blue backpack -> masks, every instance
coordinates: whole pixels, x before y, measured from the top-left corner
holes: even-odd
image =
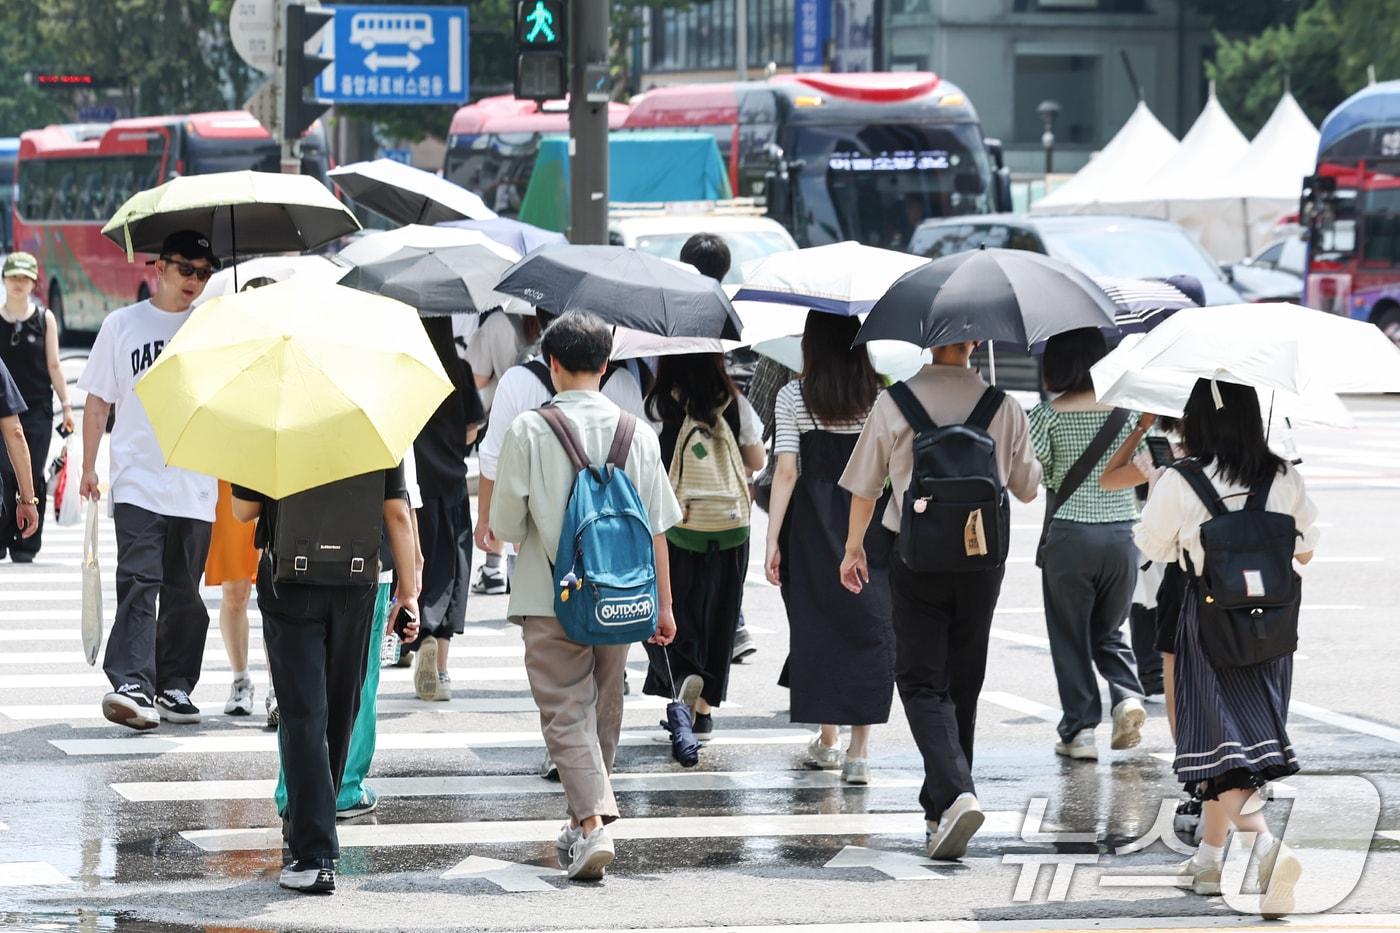
[[[537,410],[557,435],[577,472],[564,515],[554,566],[557,585],[554,602],[554,612],[569,640],[586,645],[617,645],[647,640],[656,632],[658,601],[653,536],[645,507],[624,468],[636,426],[636,417],[622,411],[608,456],[602,465],[591,465],[574,425],[560,409],[550,404]]]

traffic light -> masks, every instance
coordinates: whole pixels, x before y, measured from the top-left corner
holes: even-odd
[[[297,140],[331,105],[313,95],[308,99],[305,95],[305,86],[311,83],[332,63],[332,59],[319,54],[319,40],[316,35],[334,19],[334,11],[302,3],[288,3],[285,8],[283,55],[284,84],[282,129],[285,140]]]
[[[539,101],[562,99],[567,92],[566,59],[567,52],[566,7],[564,0],[516,0],[515,31],[516,47],[515,97]]]

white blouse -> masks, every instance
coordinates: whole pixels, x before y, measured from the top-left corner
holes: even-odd
[[[1185,569],[1184,555],[1189,555],[1198,575],[1204,563],[1204,554],[1200,539],[1200,525],[1210,518],[1209,510],[1183,476],[1177,470],[1167,470],[1153,487],[1140,518],[1133,531],[1136,544],[1146,559],[1159,562],[1176,561]],[[1316,548],[1320,533],[1316,525],[1317,509],[1307,494],[1302,476],[1291,465],[1274,479],[1266,505],[1268,510],[1293,515],[1300,536],[1295,546],[1295,555],[1310,552]],[[1226,483],[1215,475],[1215,470],[1207,466],[1206,473],[1221,496],[1227,508],[1233,511],[1241,509],[1247,500],[1248,488]]]

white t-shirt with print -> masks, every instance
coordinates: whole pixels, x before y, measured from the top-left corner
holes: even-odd
[[[165,312],[148,300],[114,311],[104,320],[77,387],[115,406],[116,415],[110,443],[112,503],[133,505],[161,515],[214,522],[217,497],[216,479],[180,468],[167,466],[145,408],[133,388],[187,319],[191,312]]]

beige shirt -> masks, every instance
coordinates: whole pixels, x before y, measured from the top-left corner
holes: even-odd
[[[887,391],[879,396],[842,476],[840,486],[857,496],[878,500],[888,477],[894,492],[883,518],[884,527],[898,533],[903,498],[912,478],[914,432]],[[967,367],[929,364],[905,382],[933,420],[940,427],[964,423],[988,387],[978,374]],[[997,459],[1002,481],[1016,497],[1028,502],[1034,498],[1043,473],[1030,442],[1027,415],[1009,395],[989,425],[989,434],[995,440]]]
[[[553,617],[556,585],[552,567],[562,526],[564,512],[577,473],[547,421],[535,411],[518,414],[510,426],[502,446],[492,498],[490,524],[497,537],[517,545],[518,557],[512,580],[507,617],[518,625],[525,616]],[[658,437],[645,422],[639,420],[625,469],[646,509],[653,534],[662,534],[681,519],[681,511],[660,456]],[[591,463],[602,463],[610,449],[621,409],[599,392],[567,391],[555,395],[554,402],[574,423]]]

